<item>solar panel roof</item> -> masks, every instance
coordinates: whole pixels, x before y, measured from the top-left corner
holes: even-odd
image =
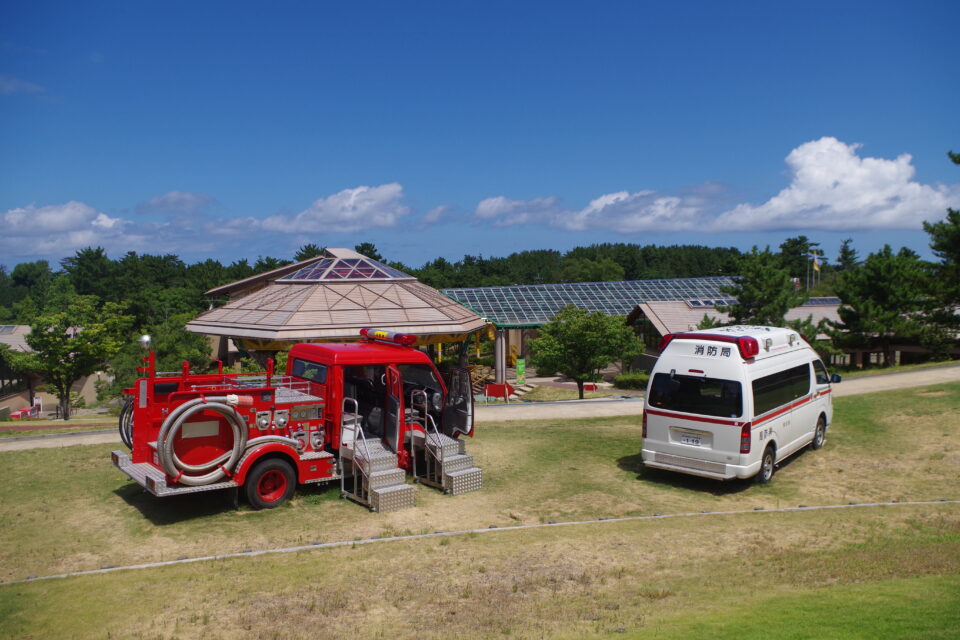
[[[571,304],[592,312],[599,311],[612,315],[627,315],[640,303],[651,301],[676,301],[725,299],[726,295],[720,291],[720,287],[730,287],[735,283],[729,276],[713,277],[576,283],[445,289],[440,292],[501,327],[538,326],[550,321],[563,307]]]

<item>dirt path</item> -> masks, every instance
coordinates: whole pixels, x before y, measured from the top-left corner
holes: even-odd
[[[476,420],[479,425],[516,420],[551,419],[640,415],[643,407],[642,399],[608,399],[549,403],[515,403],[500,405],[489,405],[477,404],[476,409]],[[960,366],[949,366],[899,373],[875,375],[848,380],[834,386],[834,393],[838,397],[950,382],[960,381]],[[0,441],[0,452],[42,448],[53,448],[89,444],[120,443],[116,428],[105,432],[100,431],[63,435],[55,435]]]

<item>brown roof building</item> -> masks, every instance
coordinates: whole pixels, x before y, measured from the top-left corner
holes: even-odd
[[[323,255],[309,259],[208,291],[209,296],[229,295],[228,303],[203,313],[187,325],[188,330],[198,333],[237,339],[245,349],[270,350],[285,349],[292,342],[357,340],[359,329],[367,327],[417,335],[421,344],[463,340],[466,336],[483,328],[487,323],[475,313],[407,274],[348,249],[326,249]]]

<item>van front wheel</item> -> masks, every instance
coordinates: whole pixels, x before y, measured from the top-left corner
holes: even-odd
[[[768,446],[765,450],[761,459],[761,466],[759,472],[755,477],[755,481],[760,484],[765,484],[770,482],[775,472],[775,454],[773,446]]]

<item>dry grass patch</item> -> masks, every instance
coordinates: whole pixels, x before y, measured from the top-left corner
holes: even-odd
[[[957,496],[960,441],[958,385],[911,393],[948,391],[944,396],[912,398],[909,392],[837,399],[836,421],[823,451],[801,453],[780,469],[771,485],[760,487],[747,482],[724,483],[642,468],[639,416],[596,419],[524,421],[484,427],[467,445],[484,471],[485,489],[460,496],[446,496],[429,487],[416,486],[416,508],[385,514],[372,514],[352,503],[338,500],[339,486],[301,488],[289,504],[272,511],[235,510],[225,492],[160,499],[148,495],[109,464],[109,445],[0,453],[0,530],[6,543],[0,550],[0,579],[9,580],[70,571],[332,541],[543,522],[643,514],[712,511],[892,500],[921,500]],[[916,408],[918,415],[905,415],[903,406]]]
[[[268,557],[246,558],[0,588],[0,635],[113,635],[120,637],[238,638],[245,637],[322,638],[362,637],[369,638],[595,638],[618,632],[646,634],[692,610],[704,618],[758,598],[841,585],[870,583],[896,577],[956,575],[960,567],[960,506],[941,505],[934,508],[905,507],[822,512],[768,513],[544,528],[387,543]]]

